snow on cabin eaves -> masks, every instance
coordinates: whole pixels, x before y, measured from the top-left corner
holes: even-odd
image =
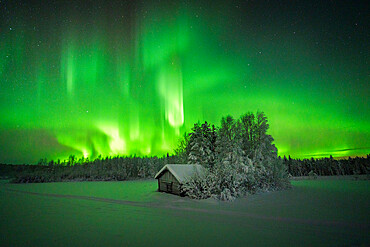
[[[180,183],[186,182],[188,179],[196,174],[200,175],[204,173],[205,169],[203,166],[199,165],[179,164],[167,164],[155,175],[155,179],[158,179],[164,172],[168,170]]]

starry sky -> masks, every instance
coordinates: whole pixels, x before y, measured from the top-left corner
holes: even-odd
[[[198,121],[207,121],[218,126],[222,116],[229,114],[237,118],[247,112],[264,111],[269,118],[270,128],[269,133],[273,136],[280,155],[290,155],[294,158],[343,157],[370,154],[369,67],[369,5],[364,1],[129,1],[32,1],[0,1],[0,163],[36,163],[40,158],[65,159],[71,154],[87,157],[126,155],[150,156],[171,153],[179,138]]]

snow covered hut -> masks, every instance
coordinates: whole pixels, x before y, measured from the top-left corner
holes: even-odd
[[[155,179],[158,179],[158,191],[162,192],[173,193],[171,194],[181,195],[181,185],[185,182],[191,177],[197,174],[200,175],[204,172],[204,168],[200,165],[178,164],[167,164],[155,175]]]

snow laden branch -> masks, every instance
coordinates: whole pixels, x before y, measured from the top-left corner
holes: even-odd
[[[192,198],[202,199],[212,197],[229,201],[244,195],[261,191],[275,190],[285,188],[290,186],[286,167],[280,158],[277,157],[277,149],[273,143],[274,139],[267,133],[269,126],[266,115],[262,112],[257,112],[257,114],[249,113],[243,115],[237,120],[230,116],[221,118],[221,125],[218,129],[213,125],[211,126],[206,122],[202,124],[196,123],[192,129],[191,133],[187,135],[181,140],[176,153],[182,156],[183,160],[191,164],[198,164],[202,165],[206,168],[207,172],[203,174],[195,176],[182,186],[182,191],[187,195]]]

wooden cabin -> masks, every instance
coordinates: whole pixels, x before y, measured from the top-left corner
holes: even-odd
[[[155,179],[158,179],[158,192],[165,192],[174,194],[181,195],[181,185],[185,182],[191,177],[197,174],[200,175],[204,172],[204,168],[200,165],[178,164],[167,164],[155,175]]]

